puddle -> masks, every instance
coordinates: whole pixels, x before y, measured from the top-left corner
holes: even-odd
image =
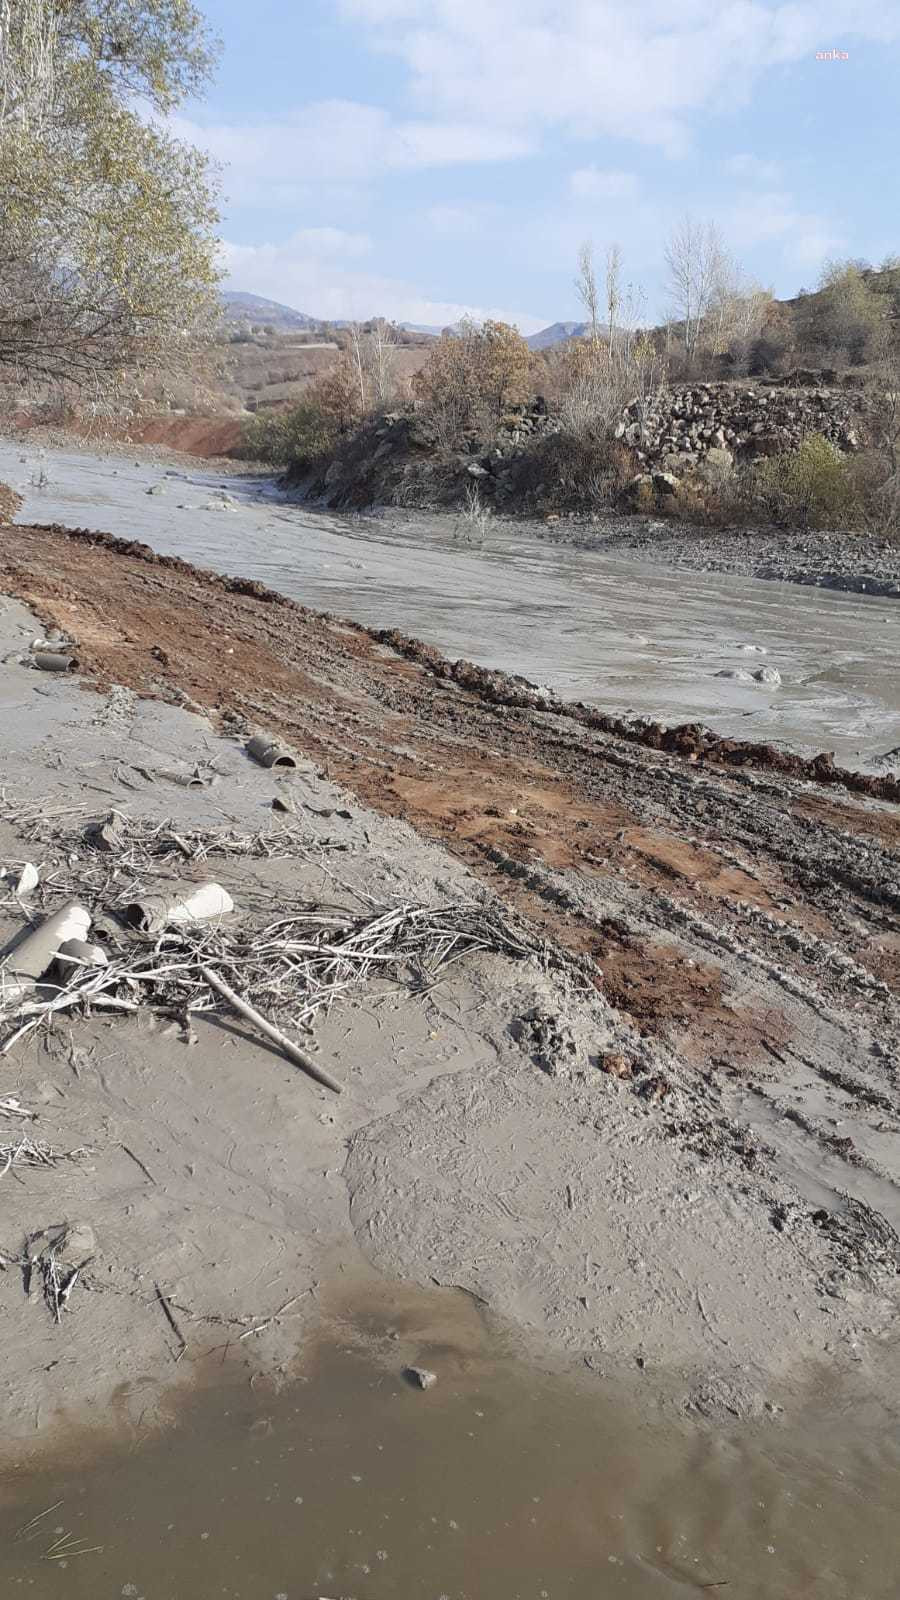
[[[900,1563],[900,1442],[874,1409],[822,1397],[791,1417],[754,1424],[675,1423],[623,1403],[610,1379],[549,1377],[520,1364],[487,1335],[441,1337],[410,1310],[410,1291],[401,1289],[398,1317],[383,1306],[318,1338],[305,1358],[303,1375],[277,1392],[264,1380],[233,1380],[182,1399],[172,1428],[144,1443],[133,1438],[111,1450],[79,1448],[67,1465],[13,1470],[0,1477],[0,1578],[4,1594],[71,1600],[214,1600],[314,1600],[318,1595],[366,1600],[642,1600],[720,1592],[731,1600],[893,1600]],[[409,1352],[440,1375],[436,1388],[422,1392],[401,1376]],[[65,1553],[78,1539],[84,1554]]]
[[[344,519],[284,502],[262,479],[226,480],[201,471],[175,472],[121,458],[100,458],[0,441],[0,476],[25,494],[25,516],[111,531],[224,572],[252,577],[308,604],[378,627],[397,626],[456,656],[523,674],[567,697],[666,721],[701,720],[721,734],[784,743],[803,751],[831,750],[841,764],[864,767],[900,742],[900,604],[882,599],[718,575],[672,571],[618,556],[554,546],[504,523],[476,550],[457,541],[450,517]],[[776,667],[783,681],[776,689],[752,680],[761,667]],[[230,510],[215,509],[223,487],[236,503]]]

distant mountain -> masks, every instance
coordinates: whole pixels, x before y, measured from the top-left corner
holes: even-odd
[[[588,333],[589,325],[584,322],[557,322],[528,337],[525,342],[534,350],[541,350],[573,338],[583,337]]]
[[[407,322],[399,324],[403,331],[428,335],[438,337],[446,330],[443,327],[435,325],[424,325]]]
[[[315,328],[318,320],[288,306],[255,294],[241,291],[226,290],[221,294],[225,319],[230,322],[249,322],[271,326],[280,331]]]

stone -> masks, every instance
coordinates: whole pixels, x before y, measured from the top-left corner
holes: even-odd
[[[633,1065],[623,1053],[612,1052],[601,1056],[599,1064],[602,1070],[608,1074],[622,1080],[632,1079],[633,1075]]]
[[[658,494],[674,495],[678,488],[678,481],[673,473],[666,471],[654,471],[651,478],[652,485]]]
[[[782,681],[781,675],[777,668],[767,666],[763,666],[755,671],[752,675],[754,681],[768,686],[775,687],[781,685]]]

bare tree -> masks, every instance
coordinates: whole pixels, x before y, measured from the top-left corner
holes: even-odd
[[[620,245],[614,243],[607,248],[606,263],[606,297],[608,332],[610,351],[614,352],[622,296],[621,283],[621,269],[622,261]]]
[[[394,395],[397,383],[396,372],[398,345],[395,328],[380,317],[375,323],[369,337],[369,375],[374,405],[380,407],[389,404]]]
[[[697,223],[688,214],[674,229],[667,244],[665,254],[672,316],[681,325],[684,350],[689,359],[695,355],[703,325],[715,297],[716,287],[728,274],[727,256],[716,228],[712,223]]]
[[[392,398],[396,385],[397,340],[393,327],[380,317],[364,327],[355,322],[350,329],[350,346],[362,412],[386,405]]]
[[[593,246],[590,241],[585,241],[580,247],[578,255],[578,270],[575,282],[576,291],[585,309],[590,326],[592,343],[596,345],[599,339],[599,294],[596,277]]]

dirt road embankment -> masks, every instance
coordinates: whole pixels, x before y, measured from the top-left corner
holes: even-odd
[[[490,1013],[490,1055],[422,1081],[379,1114],[335,1125],[350,1146],[343,1172],[353,1230],[366,1258],[387,1274],[458,1285],[587,1364],[637,1356],[651,1367],[725,1373],[733,1403],[806,1356],[865,1361],[896,1314],[900,1196],[897,981],[900,967],[897,786],[689,730],[637,729],[584,707],[560,706],[523,682],[444,661],[428,648],[309,611],[248,581],[221,578],[101,536],[14,526],[0,540],[0,587],[74,642],[81,674],[99,691],[115,686],[208,715],[223,735],[260,725],[277,733],[370,813],[441,847],[449,872],[475,877],[572,958],[594,1012],[561,983],[526,1013],[482,986],[466,1027]],[[252,1154],[252,1107],[243,1131]]]

